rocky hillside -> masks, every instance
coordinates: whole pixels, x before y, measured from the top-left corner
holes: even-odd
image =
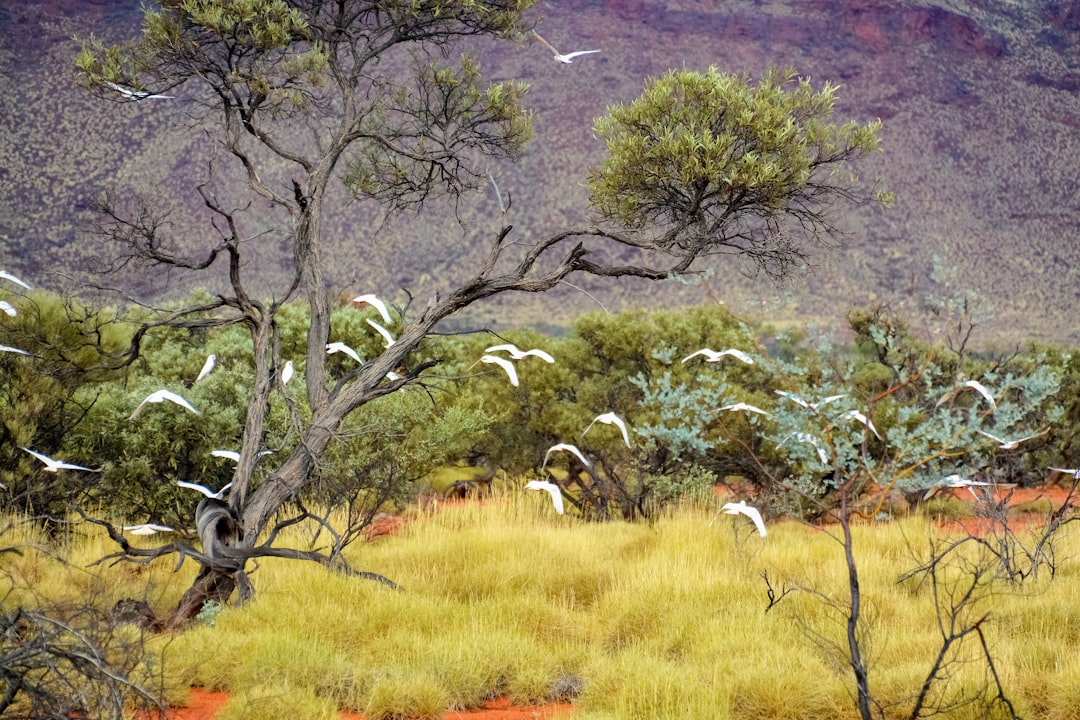
[[[793,67],[804,75],[841,84],[839,115],[857,120],[883,119],[883,153],[860,170],[896,191],[895,207],[846,209],[841,223],[850,230],[844,247],[819,256],[816,269],[782,289],[744,274],[736,262],[717,262],[712,275],[700,284],[650,288],[583,281],[546,296],[503,300],[471,315],[470,323],[560,325],[585,309],[723,301],[752,317],[803,323],[837,321],[850,305],[887,300],[932,333],[940,324],[923,309],[928,298],[975,293],[984,343],[1009,343],[1025,338],[1080,344],[1080,325],[1072,317],[1080,282],[1080,243],[1076,243],[1077,171],[1080,149],[1080,2],[984,0],[915,3],[866,0],[540,0],[535,11],[541,34],[562,50],[601,48],[604,52],[559,66],[540,45],[480,48],[481,63],[492,79],[526,79],[537,118],[538,140],[520,164],[494,168],[513,205],[502,219],[491,191],[460,211],[460,223],[444,210],[381,227],[371,209],[344,205],[327,226],[336,237],[334,280],[344,292],[373,290],[403,301],[402,287],[419,294],[465,275],[496,227],[506,220],[524,240],[586,216],[586,197],[579,185],[589,164],[600,161],[603,148],[590,131],[592,120],[612,104],[630,101],[640,93],[644,78],[682,67],[758,74],[767,66]],[[0,264],[48,287],[62,282],[49,272],[77,268],[101,252],[85,225],[85,202],[107,186],[156,192],[173,205],[178,234],[193,247],[210,237],[190,188],[203,176],[215,153],[197,129],[197,113],[189,103],[112,104],[73,85],[71,36],[91,33],[111,41],[137,30],[140,1],[56,0],[0,5],[0,84],[6,132],[0,139]],[[272,234],[253,247],[252,266],[272,293],[288,254]],[[216,279],[142,278],[141,294],[181,293]]]

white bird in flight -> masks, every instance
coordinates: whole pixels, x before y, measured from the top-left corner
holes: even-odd
[[[976,500],[980,499],[974,488],[977,487],[993,487],[1010,488],[1015,487],[1015,483],[999,483],[983,481],[978,481],[965,478],[957,474],[953,474],[943,478],[926,492],[923,499],[924,501],[928,499],[936,492],[944,487],[953,488],[966,488]]]
[[[198,375],[194,382],[197,383],[211,373],[216,364],[216,354],[210,354],[207,358]]]
[[[504,351],[509,353],[512,359],[519,360],[529,356],[535,356],[543,360],[548,363],[554,363],[555,361],[551,355],[540,349],[532,349],[524,351],[513,344],[508,343],[489,347],[484,350],[488,353]]]
[[[769,413],[755,406],[750,405],[744,402],[733,403],[719,408],[719,411],[744,411],[756,413],[768,416]]]
[[[809,433],[803,432],[795,432],[779,444],[783,445],[788,438],[793,438],[798,441],[810,444],[816,449],[820,462],[825,465],[828,465],[828,456],[826,452],[822,447],[818,439]]]
[[[326,345],[326,350],[327,354],[344,353],[358,363],[363,363],[363,361],[355,350],[343,342],[333,342]]]
[[[55,473],[63,469],[69,469],[86,471],[91,472],[101,472],[101,469],[94,469],[53,459],[50,457],[25,447],[20,448],[33,456],[45,464],[44,471]]]
[[[828,396],[812,403],[807,401],[795,394],[781,390],[774,390],[775,393],[787,399],[791,400],[801,406],[814,411],[823,405],[827,404],[846,397],[846,394],[840,394]]]
[[[1064,473],[1069,474],[1075,479],[1080,479],[1080,468],[1067,468],[1049,467],[1048,470],[1060,472]]]
[[[992,408],[996,408],[996,402],[992,395],[985,386],[974,380],[969,380],[963,383],[963,387],[975,390],[985,398]]]
[[[704,355],[708,362],[720,362],[724,357],[729,356],[734,357],[747,364],[754,364],[753,359],[746,353],[740,350],[733,348],[720,351],[715,351],[709,348],[703,348],[689,355],[682,360],[683,363],[699,355]]]
[[[533,30],[533,33],[538,40],[550,50],[552,51],[555,60],[561,63],[570,64],[573,58],[583,55],[597,53],[601,52],[601,50],[597,50],[575,51],[570,53],[562,54],[552,45],[541,36]]]
[[[19,278],[12,274],[4,270],[0,270],[0,279],[4,279],[19,285],[27,289],[31,289],[31,286]]]
[[[198,410],[193,406],[186,399],[179,395],[166,389],[159,389],[146,397],[136,408],[129,418],[132,419],[139,415],[148,403],[161,403],[165,401],[169,401],[181,406],[195,414],[200,414]]]
[[[625,422],[613,412],[609,412],[597,416],[585,429],[581,435],[585,435],[593,425],[597,422],[614,425],[620,429],[622,436],[627,447],[631,447]]]
[[[998,449],[1011,450],[1016,449],[1020,444],[1026,441],[1046,434],[1050,430],[1047,428],[1042,431],[1025,437],[1013,440],[1006,440],[981,430],[977,430],[978,433],[1000,444]]]
[[[352,302],[361,305],[369,305],[375,308],[380,314],[386,324],[393,322],[385,303],[374,294],[363,294],[352,299]]]
[[[563,451],[569,452],[577,456],[586,467],[589,467],[591,464],[577,447],[571,444],[563,443],[559,443],[550,447],[546,452],[542,466],[542,470],[546,468],[546,464],[552,452]]]
[[[6,301],[0,301],[0,310],[12,317],[17,316],[18,313],[16,308]]]
[[[973,380],[968,380],[961,384],[961,389],[972,389],[979,393],[988,403],[992,409],[996,409],[996,402],[992,395],[986,387],[977,381]],[[936,407],[939,407],[952,397],[955,396],[959,389],[954,389],[947,393],[936,403]]]
[[[150,535],[158,533],[175,532],[173,528],[167,526],[150,523],[135,525],[128,525],[122,526],[122,530],[133,535]]]
[[[212,499],[222,500],[225,494],[232,485],[232,482],[228,483],[215,493],[208,488],[200,484],[183,481],[175,481],[179,487],[191,489],[195,490]]]
[[[525,484],[525,489],[547,491],[550,495],[556,512],[561,515],[564,514],[564,505],[561,490],[558,485],[548,481],[538,480],[532,480]]]
[[[174,96],[155,94],[143,91],[138,91],[106,80],[105,84],[126,97],[133,100],[152,99],[173,99]]]
[[[752,506],[747,505],[746,501],[742,500],[737,503],[731,502],[724,504],[714,517],[710,524],[710,526],[721,513],[736,515],[734,514],[742,514],[748,517],[755,525],[760,536],[767,537],[767,531],[760,513],[758,509]]]
[[[0,345],[0,351],[5,352],[10,352],[29,356],[32,354],[27,351],[17,348],[10,346]]]
[[[501,367],[505,371],[509,378],[512,385],[516,387],[519,386],[518,376],[512,362],[504,358],[492,355],[485,355],[480,358],[479,362],[490,364],[495,364]]]
[[[215,449],[210,452],[212,456],[231,460],[237,463],[239,463],[241,455],[236,451]],[[262,457],[269,454],[271,454],[275,451],[267,449],[259,452],[257,457]]]
[[[841,414],[840,419],[852,419],[860,422],[866,426],[879,440],[883,439],[870,420],[862,413],[856,410],[852,410]]]

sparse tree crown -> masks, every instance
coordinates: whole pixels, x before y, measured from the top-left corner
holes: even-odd
[[[588,176],[592,205],[604,218],[632,228],[659,227],[668,231],[657,240],[657,247],[676,254],[726,252],[743,254],[773,274],[783,274],[805,255],[799,245],[800,235],[818,242],[835,230],[824,212],[831,199],[852,199],[857,180],[850,163],[878,149],[878,122],[837,125],[831,122],[837,86],[826,83],[820,91],[813,90],[809,79],[797,77],[793,71],[768,71],[756,86],[746,77],[722,73],[714,67],[707,72],[675,71],[648,81],[641,97],[627,105],[617,105],[595,123],[595,131],[607,141],[608,158]]]

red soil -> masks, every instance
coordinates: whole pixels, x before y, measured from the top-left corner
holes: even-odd
[[[485,702],[483,709],[464,711],[450,711],[443,716],[443,720],[546,720],[569,715],[571,707],[569,703],[554,703],[542,706],[530,707],[514,706],[506,697]],[[192,687],[187,707],[167,710],[166,716],[171,720],[213,720],[229,700],[229,694],[222,692],[211,692]],[[340,715],[341,720],[363,720],[363,714],[342,711]]]
[[[1067,500],[1073,508],[1080,507],[1080,497],[1074,495],[1069,499],[1070,488],[1053,485],[1045,485],[1041,487],[1013,489],[1009,502],[1008,524],[1011,530],[1017,531],[1045,524],[1048,514],[1059,509]],[[982,535],[992,529],[993,522],[985,518],[972,517],[968,518],[945,519],[939,523],[942,528],[972,535]],[[952,490],[954,497],[973,502],[971,494],[964,490]],[[1009,490],[999,491],[999,497],[1003,497]]]

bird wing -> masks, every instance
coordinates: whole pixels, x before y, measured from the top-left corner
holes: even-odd
[[[362,361],[358,354],[349,346],[342,342],[333,342],[326,345],[327,354],[333,354],[339,352],[341,352],[347,355],[358,363],[362,363]]]
[[[609,412],[596,416],[593,420],[582,433],[584,436],[597,421],[606,424],[612,424],[618,426],[623,436],[624,441],[629,449],[630,444],[625,423],[613,412]]]
[[[561,515],[564,514],[564,503],[560,487],[550,483],[548,488],[546,488],[550,495],[556,512]]]
[[[722,351],[721,355],[729,355],[738,359],[747,364],[754,364],[753,359],[746,353],[740,350],[733,348]]]
[[[10,281],[19,285],[27,289],[31,289],[31,286],[19,278],[10,273],[6,271],[0,270],[0,278]]]
[[[774,392],[779,395],[783,397],[793,401],[802,406],[808,408],[811,406],[806,401],[796,395],[792,393],[780,390],[775,390]]]
[[[179,487],[196,490],[209,498],[215,498],[215,496],[221,497],[220,495],[214,493],[204,486],[200,484],[177,480],[176,483]]]
[[[769,413],[755,406],[750,405],[746,403],[741,402],[729,407],[729,409],[746,411],[761,414],[767,416]]]
[[[378,311],[385,322],[389,324],[392,320],[385,303],[375,295],[371,294],[365,294],[353,298],[353,302],[361,305],[366,304],[370,305]]]
[[[173,96],[158,94],[153,94],[143,91],[137,91],[112,82],[106,81],[106,85],[127,97],[135,100],[144,99],[173,99]]]
[[[606,424],[616,425],[621,431],[625,444],[629,449],[630,445],[627,429],[625,422],[613,412],[609,412],[597,416],[589,426],[590,427],[596,422],[600,422]],[[587,427],[585,432],[589,431]]]
[[[517,346],[508,342],[507,344],[502,344],[489,347],[485,349],[485,353],[498,352],[508,352],[516,359],[524,355]]]
[[[166,526],[149,523],[137,525],[122,526],[122,530],[134,535],[149,535],[161,532],[174,532],[173,528]]]
[[[556,512],[561,515],[564,514],[564,505],[561,490],[558,486],[553,483],[546,481],[534,480],[529,482],[525,486],[526,489],[546,491],[551,497]]]
[[[207,357],[202,368],[195,381],[196,383],[204,378],[214,369],[216,362],[216,355],[212,354]]]
[[[367,323],[372,327],[383,337],[386,342],[386,347],[390,347],[395,341],[389,330],[373,320],[367,318]]]
[[[240,458],[240,453],[236,451],[224,450],[212,450],[210,455],[217,457],[233,460],[235,462],[239,462]]]
[[[555,361],[553,357],[548,353],[540,349],[531,349],[521,354],[524,356],[535,356],[549,363],[554,363]]]
[[[569,63],[573,58],[578,56],[602,52],[599,50],[589,50],[585,51],[576,51],[569,53],[556,56],[561,62]]]
[[[977,430],[976,432],[988,438],[997,442],[1001,445],[1005,445],[1009,443],[1001,438],[981,430]]]
[[[57,463],[53,458],[25,447],[22,447],[22,449],[50,467],[55,467]]]
[[[822,464],[828,464],[828,456],[825,450],[821,446],[816,438],[808,433],[798,433],[798,439],[803,442],[807,442],[814,446],[818,453],[819,458]]]
[[[728,502],[721,508],[722,512],[729,514],[742,514],[747,516],[755,525],[760,535],[764,538],[767,534],[765,526],[759,511],[754,507],[747,505],[745,500],[736,503]]]
[[[515,369],[512,363],[508,360],[501,357],[490,355],[484,355],[480,361],[491,364],[496,364],[503,368],[509,378],[512,385],[516,387],[519,385],[518,377]]]
[[[558,451],[567,451],[577,456],[587,468],[591,464],[579,449],[574,445],[563,443],[559,443],[552,446],[546,451],[544,463],[545,467],[549,455],[553,452]]]
[[[991,394],[985,386],[978,382],[973,380],[969,380],[964,383],[965,387],[975,390],[984,397],[991,406],[991,407],[996,408],[996,402]]]
[[[132,90],[116,83],[110,81],[106,81],[105,84],[116,91],[128,97],[134,98],[137,97],[136,93]]]
[[[705,355],[711,358],[716,354],[710,349],[706,348],[697,351],[685,357],[682,361],[684,363],[696,356],[701,355]]]
[[[751,519],[756,527],[760,536],[765,538],[767,535],[767,531],[761,515],[757,508],[750,506],[745,506],[743,513]]]
[[[844,414],[842,417],[859,421],[867,427],[878,439],[882,439],[882,437],[878,432],[871,421],[867,417],[857,410],[851,410]]]
[[[21,349],[10,346],[0,345],[0,351],[17,353],[30,356],[29,352]]]
[[[17,316],[18,312],[16,308],[12,305],[6,301],[0,301],[0,308],[3,312],[12,317]]]
[[[155,394],[159,394],[159,398],[168,400],[187,409],[195,414],[199,414],[199,411],[184,398],[176,393],[166,390],[160,390]]]
[[[57,470],[62,469],[66,469],[81,470],[89,472],[100,472],[100,469],[94,469],[83,466],[62,461],[57,461],[54,466]]]

